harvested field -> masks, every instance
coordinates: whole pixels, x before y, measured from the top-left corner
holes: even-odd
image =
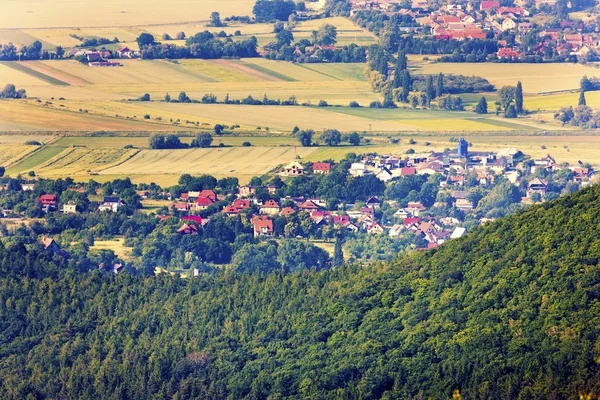
[[[52,85],[63,86],[68,86],[69,84],[54,77],[46,74],[30,67],[30,63],[35,63],[37,62],[24,61],[22,62],[7,62],[3,64],[13,69],[36,78]]]
[[[14,62],[0,62],[0,75],[4,84],[9,82],[20,88],[27,85],[48,85],[48,82],[41,79],[17,68],[13,68]]]
[[[93,83],[82,78],[68,73],[61,69],[59,65],[55,63],[53,64],[44,63],[40,61],[28,61],[23,64],[30,69],[51,78],[55,79],[60,82],[65,83],[60,86],[71,85],[77,85],[79,86],[92,84]]]

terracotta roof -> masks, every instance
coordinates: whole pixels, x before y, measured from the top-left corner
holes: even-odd
[[[267,232],[272,233],[273,231],[273,222],[272,220],[258,219],[254,221],[254,228],[255,232],[261,232],[264,228],[265,230],[266,228]]]
[[[330,171],[331,167],[331,164],[329,163],[315,162],[317,163],[313,163],[313,171],[317,170],[320,171]]]

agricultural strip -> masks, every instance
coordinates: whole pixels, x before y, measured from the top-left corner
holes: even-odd
[[[213,63],[221,66],[221,67],[229,69],[243,75],[247,76],[253,80],[264,81],[281,81],[281,79],[275,77],[267,73],[252,68],[245,64],[240,61],[220,60],[214,60]]]
[[[13,176],[19,173],[35,170],[35,168],[56,156],[62,152],[65,148],[55,147],[47,147],[37,152],[20,163],[6,170],[6,174]]]
[[[2,85],[10,82],[19,88],[27,85],[46,86],[53,87],[47,83],[47,82],[20,70],[12,68],[12,64],[17,62],[0,62],[0,76],[2,80]]]
[[[293,81],[310,82],[323,82],[335,80],[340,80],[328,75],[306,68],[303,68],[303,64],[286,62],[287,61],[277,61],[260,58],[254,58],[252,59],[245,59],[246,64],[250,64],[264,68],[266,70],[271,71]]]
[[[100,174],[120,175],[125,174],[131,175],[142,174],[182,174],[186,173],[195,174],[210,174],[235,176],[242,175],[261,175],[268,172],[278,165],[293,161],[297,155],[304,157],[315,151],[315,148],[267,147],[251,147],[247,148],[233,147],[231,148],[193,149],[175,150],[143,150],[128,161],[114,167],[106,169]]]
[[[79,86],[92,84],[92,82],[86,80],[68,73],[56,67],[61,67],[57,64],[50,65],[39,61],[28,61],[26,65],[32,70],[50,77],[57,80],[61,81],[69,85],[79,85]]]
[[[32,76],[50,84],[60,86],[69,86],[69,83],[63,81],[55,78],[46,74],[30,68],[24,64],[29,64],[29,62],[19,62],[13,61],[11,62],[3,62],[2,64],[7,66],[16,70]]]
[[[187,59],[185,60],[178,60],[178,64],[182,65],[187,68],[208,76],[212,78],[216,81],[227,82],[250,82],[257,80],[243,73],[238,72],[226,67],[223,63],[218,63],[216,62],[198,59]]]

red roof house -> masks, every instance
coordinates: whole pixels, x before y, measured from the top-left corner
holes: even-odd
[[[39,202],[43,205],[56,205],[57,203],[57,196],[55,195],[42,195],[41,197],[40,195]]]
[[[329,174],[331,169],[331,165],[330,163],[320,162],[315,162],[317,163],[313,163],[313,173],[324,174]]]
[[[273,221],[268,219],[258,218],[253,220],[254,230],[254,237],[263,236],[273,236]]]

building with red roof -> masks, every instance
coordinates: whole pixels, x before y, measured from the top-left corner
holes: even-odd
[[[326,175],[330,173],[331,169],[331,165],[330,163],[322,162],[315,162],[317,163],[313,163],[313,173],[318,174],[322,174]]]

